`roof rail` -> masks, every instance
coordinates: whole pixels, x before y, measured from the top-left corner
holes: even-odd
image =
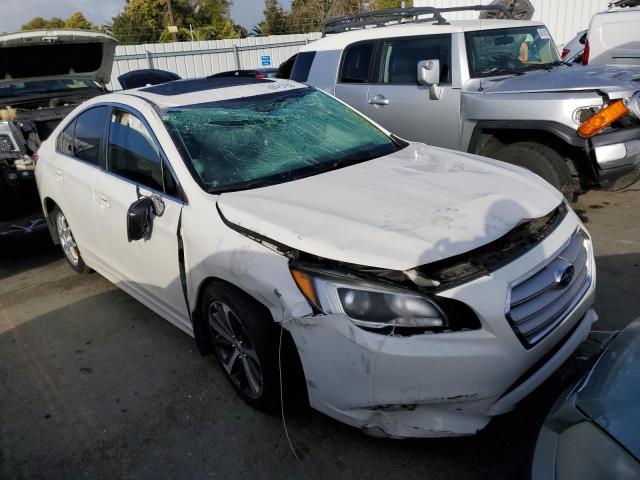
[[[503,6],[499,5],[473,5],[475,6],[451,7],[444,8],[428,7],[398,8],[363,12],[355,14],[333,18],[323,22],[322,36],[329,34],[342,32],[364,28],[368,26],[381,27],[397,24],[426,23],[434,23],[440,25],[445,25],[449,24],[441,14],[445,12],[474,11],[499,11],[503,13],[506,18],[514,18],[509,10]],[[421,15],[431,15],[430,17],[420,18]]]

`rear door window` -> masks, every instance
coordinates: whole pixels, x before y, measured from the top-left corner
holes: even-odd
[[[296,58],[291,72],[290,79],[302,83],[307,81],[313,61],[316,54],[315,50],[310,52],[303,52],[298,54]]]
[[[349,46],[344,52],[340,75],[340,83],[368,83],[371,64],[375,41],[363,42]]]
[[[450,84],[451,44],[451,36],[445,36],[433,36],[421,38],[408,38],[387,40],[382,43],[380,58],[380,65],[377,82],[382,84],[417,85],[417,63],[423,60],[439,60],[441,72],[440,84]]]
[[[125,110],[113,109],[110,122],[107,151],[107,167],[109,171],[130,180],[135,183],[151,189],[173,195],[177,193],[177,183],[165,164],[156,144],[150,133],[143,122],[134,114]]]
[[[76,120],[75,119],[71,121],[59,135],[56,141],[56,148],[57,152],[70,156],[74,156],[73,142],[74,142]]]
[[[87,110],[79,115],[75,121],[75,132],[73,146],[73,155],[79,159],[98,166],[100,165],[100,146],[105,131],[108,109],[106,106],[99,106]]]

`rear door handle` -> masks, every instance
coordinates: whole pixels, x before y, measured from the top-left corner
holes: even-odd
[[[63,179],[64,177],[64,175],[62,171],[58,169],[57,169],[55,173],[56,173],[56,177],[59,179]]]
[[[387,105],[389,104],[389,100],[383,95],[379,94],[369,99],[368,103],[374,105],[382,106]]]

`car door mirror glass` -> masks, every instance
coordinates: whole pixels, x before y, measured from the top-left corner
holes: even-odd
[[[152,216],[155,209],[153,200],[148,197],[142,197],[132,204],[130,206],[127,213],[127,233],[128,241],[130,242],[150,237],[152,225]]]
[[[437,59],[432,59],[428,60],[423,60],[418,62],[417,67],[417,80],[418,84],[423,85],[430,86],[439,84],[440,78],[440,61]]]

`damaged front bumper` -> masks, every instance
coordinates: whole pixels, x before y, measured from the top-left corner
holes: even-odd
[[[343,315],[318,315],[294,319],[287,324],[298,349],[305,373],[311,406],[336,419],[359,428],[371,435],[398,438],[472,435],[484,427],[492,417],[509,411],[562,365],[586,337],[597,316],[592,308],[595,294],[595,275],[587,291],[548,336],[530,348],[525,348],[505,317],[505,305],[512,280],[529,275],[561,250],[579,224],[574,214],[566,221],[543,242],[516,261],[493,273],[440,293],[472,306],[483,326],[477,330],[404,336],[376,333],[359,328]]]
[[[640,178],[640,127],[623,129],[596,136],[591,139],[592,151],[596,161],[600,186],[605,189],[616,190],[632,184]]]

